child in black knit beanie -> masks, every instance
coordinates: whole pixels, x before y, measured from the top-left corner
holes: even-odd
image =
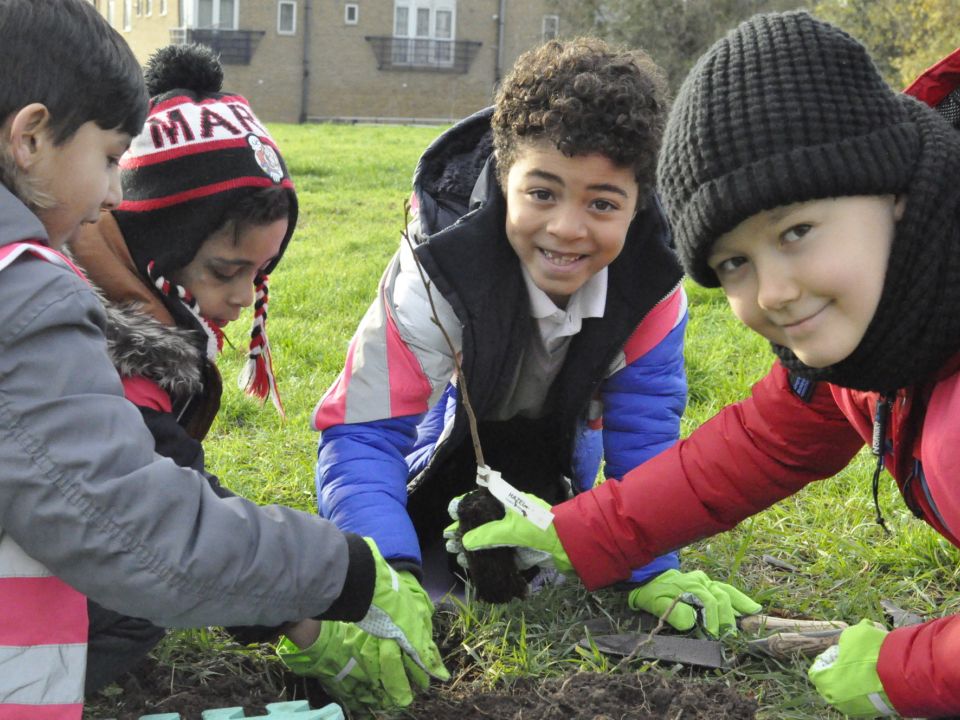
[[[528,545],[565,557],[590,588],[621,580],[631,567],[667,550],[721,532],[812,482],[838,473],[868,441],[878,456],[873,493],[884,465],[893,475],[909,508],[955,545],[960,546],[960,489],[955,480],[960,462],[960,135],[955,127],[960,50],[939,64],[910,89],[942,112],[887,87],[862,45],[844,32],[803,12],[756,16],[721,39],[698,62],[680,89],[668,122],[658,168],[658,183],[685,270],[701,285],[722,287],[737,318],[772,342],[778,361],[748,399],[725,409],[687,439],[625,475],[622,483],[608,483],[555,507],[555,531],[531,532],[523,519],[508,513],[509,522],[483,526],[464,536],[462,545],[471,550],[497,545]],[[838,644],[818,657],[808,673],[823,698],[849,716],[943,717],[960,714],[960,614],[886,632],[866,620],[842,632]]]

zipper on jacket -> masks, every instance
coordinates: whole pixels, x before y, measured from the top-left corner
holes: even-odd
[[[874,417],[871,449],[873,454],[877,457],[877,461],[872,480],[872,493],[876,516],[875,520],[887,535],[891,534],[880,509],[878,497],[879,487],[879,478],[884,466],[884,458],[886,450],[886,434],[893,397],[890,393],[881,393],[876,404]]]

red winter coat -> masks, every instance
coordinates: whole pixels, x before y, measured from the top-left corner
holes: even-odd
[[[843,468],[863,445],[871,440],[877,395],[821,384],[807,403],[790,390],[786,371],[778,362],[747,399],[724,409],[685,440],[625,475],[622,482],[609,482],[556,507],[556,529],[578,575],[591,590],[625,578],[631,569],[659,555],[728,529],[815,480],[830,477]],[[888,430],[886,464],[907,499],[933,527],[955,545],[960,544],[960,364],[959,357],[928,386],[900,392],[893,404]],[[883,642],[877,668],[890,702],[905,717],[939,717],[960,714],[960,614],[892,631]]]

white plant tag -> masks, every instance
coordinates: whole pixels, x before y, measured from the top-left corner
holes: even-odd
[[[502,478],[501,474],[485,465],[477,467],[477,484],[488,488],[491,494],[495,497],[508,509],[520,514],[542,530],[548,528],[554,520],[554,514],[547,509],[531,503],[515,488]]]

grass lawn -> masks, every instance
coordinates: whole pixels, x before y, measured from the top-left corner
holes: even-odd
[[[313,473],[317,436],[308,428],[312,408],[340,370],[348,340],[374,294],[380,272],[397,247],[411,175],[420,151],[440,132],[436,127],[272,126],[295,179],[300,199],[300,224],[283,262],[272,277],[269,328],[279,385],[288,415],[282,422],[270,406],[259,408],[234,389],[249,327],[249,314],[228,329],[233,349],[227,348],[221,365],[226,388],[222,410],[206,445],[208,466],[228,487],[261,503],[283,503],[306,510],[315,510]],[[857,622],[862,617],[883,619],[879,601],[885,597],[921,615],[938,616],[960,611],[958,556],[956,550],[912,516],[900,500],[890,476],[883,475],[879,501],[893,534],[887,537],[875,523],[870,490],[872,458],[865,454],[833,480],[819,483],[724,535],[697,544],[681,553],[687,569],[702,569],[715,578],[735,583],[775,613]],[[617,663],[577,648],[576,621],[622,609],[625,598],[609,590],[590,597],[574,582],[537,595],[527,602],[494,607],[473,602],[453,621],[474,666],[458,683],[492,684],[531,674],[559,674],[576,666],[607,670]],[[736,324],[719,291],[706,291],[690,284],[690,321],[687,350],[690,400],[682,431],[687,434],[724,405],[744,396],[774,360],[765,343]],[[764,718],[839,718],[827,710],[805,678],[806,664],[748,660],[733,670],[715,673],[718,680],[739,685],[759,698]],[[173,633],[160,651],[172,657],[185,645],[209,643],[211,653],[221,650],[205,631]],[[799,573],[785,573],[762,561],[768,554],[800,568]],[[636,660],[630,670],[650,668]]]

